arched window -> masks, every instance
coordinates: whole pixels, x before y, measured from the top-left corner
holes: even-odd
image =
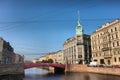
[[[116,33],[116,38],[118,38],[118,35]]]
[[[115,46],[113,41],[113,48]]]
[[[117,31],[117,28],[115,26],[115,31]]]
[[[117,41],[117,46],[119,46],[119,41]]]
[[[111,31],[112,32],[113,32],[112,28]]]

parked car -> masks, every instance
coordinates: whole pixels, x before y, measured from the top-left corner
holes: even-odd
[[[120,68],[120,65],[112,65],[113,68]]]
[[[94,67],[98,66],[98,62],[92,61],[94,62],[90,62],[89,66]]]

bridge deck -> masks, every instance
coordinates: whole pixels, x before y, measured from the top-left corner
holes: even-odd
[[[24,65],[24,69],[32,68],[35,67],[44,66],[48,66],[60,68],[65,69],[65,64],[61,64],[53,63],[29,63],[31,64],[26,64]]]

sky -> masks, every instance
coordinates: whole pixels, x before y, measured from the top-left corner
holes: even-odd
[[[75,35],[75,29],[77,25],[78,15],[78,11],[79,9],[80,20],[85,34],[90,34],[94,32],[98,27],[106,23],[106,22],[110,22],[118,18],[120,18],[120,1],[118,0],[0,0],[0,37],[1,37],[8,42],[10,42],[11,46],[13,47],[15,52],[25,56],[26,61],[27,60],[31,60],[35,58],[39,58],[39,57],[44,55],[49,52],[52,52],[60,50],[63,48],[63,44],[65,40]]]

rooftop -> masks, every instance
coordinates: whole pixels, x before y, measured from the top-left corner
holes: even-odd
[[[120,19],[116,19],[116,20],[109,22],[106,23],[96,29],[96,31],[98,31],[109,26],[114,24],[120,21]]]

